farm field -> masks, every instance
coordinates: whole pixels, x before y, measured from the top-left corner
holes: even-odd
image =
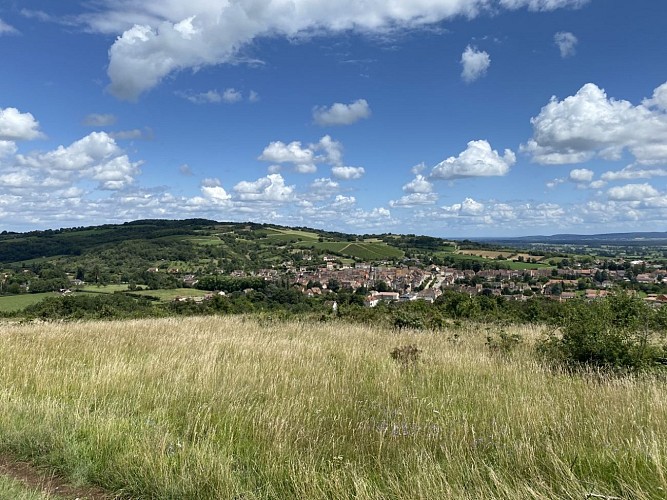
[[[456,251],[458,254],[465,255],[469,255],[482,257],[486,259],[497,259],[499,256],[506,260],[509,256],[514,256],[511,258],[516,258],[520,256],[526,260],[531,259],[535,259],[538,261],[544,258],[544,256],[537,255],[537,256],[525,253],[521,253],[506,251],[486,250],[476,249],[464,249]]]
[[[52,297],[58,295],[54,292],[44,292],[46,293],[26,294],[16,295],[0,296],[0,312],[12,312],[19,311],[30,305],[37,303],[48,297]]]
[[[98,293],[107,293],[124,292],[128,291],[128,284],[117,284],[101,285],[97,285],[87,284],[77,289],[83,292]]]
[[[295,239],[310,240],[316,241],[320,235],[314,232],[291,229],[286,229],[270,228],[262,231],[268,240],[275,241],[290,241]]]
[[[536,327],[510,327],[523,341],[516,350],[502,357],[485,345],[490,326],[460,323],[440,332],[399,331],[337,322],[287,322],[241,316],[101,322],[6,324],[0,331],[0,452],[51,469],[75,484],[96,484],[124,498],[367,499],[535,499],[583,499],[590,494],[637,499],[662,499],[667,488],[667,386],[655,377],[615,378],[570,375],[545,368],[535,359],[531,343],[544,333]],[[390,354],[397,346],[417,346],[416,361],[397,362]]]
[[[190,288],[178,288],[174,289],[144,290],[131,293],[134,295],[141,295],[159,298],[162,301],[171,301],[178,297],[202,297],[211,292]]]
[[[384,243],[362,242],[328,242],[303,242],[298,245],[305,248],[313,247],[322,250],[345,255],[365,260],[378,260],[395,258],[399,258],[403,256],[404,252],[397,248],[388,245]]]

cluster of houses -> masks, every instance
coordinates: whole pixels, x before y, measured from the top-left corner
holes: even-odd
[[[272,281],[287,278],[308,297],[322,296],[332,292],[332,284],[355,291],[361,288],[369,290],[364,300],[366,307],[373,307],[383,301],[405,301],[422,300],[433,303],[441,294],[443,290],[450,290],[471,295],[502,295],[511,300],[528,300],[531,296],[542,295],[561,302],[581,296],[591,300],[607,296],[612,288],[620,282],[629,281],[628,274],[625,270],[603,270],[596,268],[566,268],[562,269],[544,268],[529,270],[523,269],[463,270],[447,267],[430,266],[425,268],[414,266],[397,266],[386,263],[379,265],[361,262],[348,266],[339,264],[335,258],[324,259],[324,265],[318,268],[292,267],[286,273],[273,269],[261,269],[251,274]],[[666,270],[655,266],[643,273],[634,275],[633,281],[640,284],[660,283],[667,274]],[[667,302],[667,295],[649,294],[646,298],[649,303],[660,305]],[[197,281],[196,275],[188,274],[183,277],[184,286],[194,286]],[[237,277],[249,276],[246,272],[238,270],[229,274]]]
[[[544,268],[529,270],[460,270],[454,268],[433,266],[425,268],[407,266],[373,265],[366,263],[357,263],[353,266],[340,266],[329,261],[326,266],[313,270],[302,268],[295,271],[294,284],[310,297],[328,293],[327,285],[334,281],[340,286],[355,290],[362,287],[371,290],[364,301],[368,307],[373,307],[382,301],[402,301],[421,300],[432,302],[446,289],[473,295],[503,295],[512,300],[526,300],[533,295],[542,295],[561,302],[582,296],[590,300],[605,297],[613,287],[624,281],[630,281],[625,270],[601,270],[597,268],[581,269],[566,268],[562,269]],[[646,272],[635,275],[633,281],[640,284],[661,283],[667,272],[663,269],[656,267]],[[655,304],[667,303],[667,295],[649,294],[646,300]],[[268,279],[272,278],[266,269],[263,274]]]

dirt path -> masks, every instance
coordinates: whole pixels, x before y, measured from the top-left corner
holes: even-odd
[[[23,462],[19,462],[5,455],[0,455],[0,474],[19,481],[26,485],[28,488],[40,490],[46,494],[55,495],[60,498],[66,499],[91,500],[112,500],[114,496],[99,488],[91,487],[77,487],[69,484],[61,478],[37,468],[29,463]]]

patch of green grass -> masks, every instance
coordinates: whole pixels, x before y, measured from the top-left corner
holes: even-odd
[[[509,265],[509,269],[518,270],[523,270],[521,269],[530,270],[543,269],[555,267],[547,264],[537,263],[520,262],[516,261],[499,261]]]
[[[30,305],[37,303],[47,297],[52,297],[58,295],[53,292],[45,292],[47,293],[25,294],[6,296],[0,297],[0,312],[14,312],[19,311]]]
[[[158,298],[162,301],[171,301],[178,297],[202,297],[211,292],[190,288],[178,288],[174,289],[146,290],[132,292],[133,295],[145,295]]]
[[[223,244],[223,241],[218,237],[214,235],[209,236],[205,236],[189,237],[184,239],[190,242],[197,245],[210,246],[219,246]]]
[[[87,284],[77,289],[83,292],[100,293],[113,293],[117,292],[128,291],[128,284],[115,284],[101,285]]]

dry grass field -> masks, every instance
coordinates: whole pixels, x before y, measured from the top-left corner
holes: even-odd
[[[4,324],[0,332],[0,452],[53,470],[74,484],[97,484],[121,498],[162,499],[584,499],[591,494],[637,499],[658,499],[667,497],[667,384],[655,378],[606,378],[556,373],[538,364],[531,346],[540,329],[515,328],[525,341],[509,357],[493,353],[485,344],[487,331],[483,325],[463,325],[444,332],[403,332],[332,322],[281,322],[243,317],[209,317],[107,322]],[[413,345],[419,349],[417,362],[399,363],[389,355],[396,346]]]

